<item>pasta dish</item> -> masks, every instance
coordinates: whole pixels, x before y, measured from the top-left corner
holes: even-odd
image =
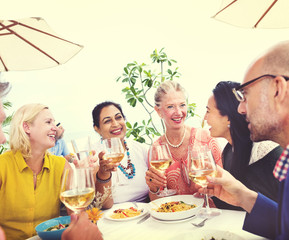
[[[139,215],[143,212],[140,210],[135,209],[137,208],[131,207],[127,209],[120,209],[114,210],[112,215],[110,217],[114,219],[121,219],[125,218],[134,217]]]
[[[161,206],[154,210],[156,210],[156,212],[176,212],[189,210],[196,207],[196,205],[192,204],[194,205],[187,204],[182,201],[171,201],[173,202],[169,202],[159,205]]]

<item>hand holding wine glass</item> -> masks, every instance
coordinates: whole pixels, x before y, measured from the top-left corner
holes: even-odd
[[[111,164],[107,164],[110,165],[105,168],[110,168],[110,169],[114,167],[114,165],[119,164],[122,160],[124,156],[124,148],[123,146],[120,138],[112,138],[110,139],[104,139],[103,141],[105,154],[103,155],[103,159],[106,160],[111,160]],[[116,171],[116,185],[121,185],[119,181],[119,177],[117,169]]]
[[[195,183],[203,187],[204,188],[206,188],[208,184],[207,177],[208,176],[210,176],[215,177],[217,172],[216,169],[216,165],[213,157],[210,150],[207,146],[199,146],[201,147],[196,147],[192,149],[190,148],[189,147],[188,160],[188,174],[190,179]],[[221,211],[217,209],[211,209],[209,206],[208,196],[209,195],[205,194],[206,209],[205,210],[201,210],[199,214],[204,217],[210,217],[218,215],[222,212]]]
[[[165,174],[165,171],[168,169],[172,162],[173,161],[172,158],[170,151],[167,144],[163,144],[159,145],[155,145],[151,146],[149,154],[150,165],[155,169]],[[166,186],[163,190],[158,193],[158,196],[162,197],[166,196],[170,196],[176,194],[176,190],[172,189],[167,189],[167,187]]]
[[[64,204],[68,208],[74,211],[75,214],[77,214],[84,210],[93,200],[95,196],[95,187],[93,177],[91,171],[91,169],[87,168],[75,168],[73,169],[65,169],[62,179],[61,189],[60,194],[60,199]]]

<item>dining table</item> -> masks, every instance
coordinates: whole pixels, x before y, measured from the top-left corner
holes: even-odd
[[[178,239],[187,240],[209,240],[213,239],[201,236],[207,236],[209,232],[213,238],[215,233],[226,233],[226,237],[214,238],[217,240],[263,240],[268,239],[250,233],[246,231],[242,230],[243,223],[246,213],[245,211],[227,210],[221,210],[221,214],[208,219],[202,227],[196,227],[191,223],[200,223],[203,219],[197,215],[192,217],[175,221],[165,221],[157,219],[150,215],[150,208],[148,203],[137,203],[139,209],[145,209],[145,214],[137,218],[120,220],[114,220],[109,217],[113,210],[119,208],[123,208],[124,205],[127,206],[134,203],[122,203],[120,204],[114,204],[112,209],[103,210],[103,216],[98,220],[97,224],[103,235],[103,240],[180,240]],[[34,236],[28,240],[40,240],[39,236]]]
[[[105,240],[142,240],[140,239],[149,240],[155,240],[192,239],[200,240],[204,238],[199,238],[196,236],[201,236],[201,233],[222,231],[231,233],[241,238],[231,238],[230,240],[238,239],[251,240],[260,240],[267,239],[242,230],[243,223],[246,213],[245,211],[223,210],[220,215],[212,217],[206,221],[203,227],[196,227],[191,224],[192,222],[196,223],[202,220],[197,216],[190,218],[177,221],[165,221],[159,220],[151,216],[141,223],[138,223],[145,215],[140,218],[132,219],[134,220],[119,221],[115,221],[107,217],[107,212],[110,210],[104,210],[104,216],[96,223],[102,233]],[[147,209],[149,208],[147,203],[138,203],[139,208],[143,208]]]

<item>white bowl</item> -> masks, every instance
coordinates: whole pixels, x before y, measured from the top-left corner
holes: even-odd
[[[197,214],[202,207],[204,202],[204,198],[197,198],[192,195],[173,195],[175,196],[166,197],[155,200],[149,203],[149,206],[150,214],[154,217],[161,220],[179,220],[191,217]],[[172,201],[182,201],[187,204],[194,205],[192,204],[196,205],[196,207],[185,211],[173,212],[157,212],[156,210],[160,205]]]

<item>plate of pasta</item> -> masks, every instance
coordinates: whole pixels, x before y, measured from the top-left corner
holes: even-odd
[[[148,213],[148,210],[142,205],[138,204],[138,207],[137,207],[132,203],[124,203],[122,204],[116,204],[110,209],[106,212],[104,217],[107,219],[114,221],[128,221],[136,219],[142,217]]]
[[[192,195],[176,195],[174,196],[166,197],[155,200],[150,202],[149,205],[149,209],[152,216],[157,219],[164,220],[179,220],[189,218],[198,213],[198,212],[202,207],[204,202],[203,198],[199,198],[195,197]]]

